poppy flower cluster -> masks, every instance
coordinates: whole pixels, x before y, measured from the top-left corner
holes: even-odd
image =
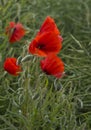
[[[45,20],[36,36],[32,41],[29,46],[29,53],[43,57],[44,57],[46,58],[41,61],[40,62],[41,69],[48,75],[52,75],[58,78],[62,77],[62,76],[64,72],[64,63],[62,61],[57,55],[61,49],[62,47],[62,43],[63,39],[54,21],[51,17],[48,16]]]
[[[30,54],[36,55],[40,57],[41,57],[45,58],[40,61],[40,66],[43,71],[44,72],[48,75],[52,75],[58,78],[62,77],[62,76],[64,72],[64,64],[60,58],[57,55],[61,49],[62,47],[62,43],[63,39],[56,25],[54,20],[49,16],[47,16],[45,20],[40,28],[40,29],[33,40],[30,42],[28,50]],[[20,40],[25,34],[25,30],[22,24],[19,23],[15,24],[14,22],[10,22],[10,24],[6,29],[6,34],[8,35],[10,43],[13,43]],[[21,70],[21,66],[19,65],[17,65],[17,60],[14,58],[7,58],[4,64],[4,69],[8,72],[13,75],[18,75]]]

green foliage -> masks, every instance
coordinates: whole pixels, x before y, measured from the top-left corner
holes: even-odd
[[[89,0],[57,0],[24,0],[0,0],[0,69],[0,126],[0,130],[86,130],[91,130],[91,1]],[[27,49],[30,41],[33,39],[41,25],[47,15],[52,16],[55,20],[58,27],[64,39],[63,43],[63,47],[59,55],[63,60],[65,64],[65,68],[66,76],[61,79],[56,79],[53,77],[45,75],[39,68],[39,64],[40,58],[32,56],[29,62],[23,63],[23,70],[20,76],[16,77],[10,75],[4,71],[3,67],[3,63],[6,57],[13,57],[13,56],[18,58],[19,56],[23,57],[28,54]],[[5,34],[5,28],[10,21],[20,21],[28,30],[27,34],[21,41],[16,43],[12,45],[9,44],[7,36]]]

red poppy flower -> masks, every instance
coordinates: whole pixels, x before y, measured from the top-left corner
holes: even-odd
[[[12,43],[13,43],[20,40],[25,34],[25,30],[22,24],[20,23],[10,22],[8,27],[6,29],[6,34],[7,34],[9,38],[9,42]]]
[[[19,72],[21,72],[21,66],[19,65],[17,65],[17,59],[15,58],[7,58],[4,63],[4,69],[9,73],[15,76],[19,75]]]
[[[60,50],[62,47],[62,40],[63,40],[61,36],[59,34],[59,30],[58,30],[56,25],[53,19],[48,16],[41,27],[40,30],[37,35],[30,44],[29,47],[29,52],[33,54],[35,54],[41,56],[46,56],[51,53],[53,53],[57,54]]]
[[[40,62],[41,68],[47,75],[52,75],[58,78],[62,77],[64,72],[64,64],[60,58],[53,54],[52,55],[48,55],[45,59]]]

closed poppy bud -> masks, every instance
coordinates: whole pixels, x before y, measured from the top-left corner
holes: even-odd
[[[58,29],[54,21],[51,17],[48,16],[45,20],[42,26],[41,26],[40,30],[36,36],[32,41],[29,46],[29,53],[30,53],[40,56],[45,57],[50,54],[53,53],[55,54],[59,53],[59,52],[62,47],[62,41],[63,41],[62,37],[61,37]]]
[[[8,35],[9,41],[11,43],[13,43],[19,41],[25,34],[25,30],[22,24],[20,23],[11,22],[10,21],[9,26],[6,27],[6,35]]]
[[[53,54],[52,55],[48,55],[48,57],[47,57],[43,60],[41,60],[40,65],[42,70],[48,75],[52,75],[56,77],[57,78],[59,78],[63,76],[64,72],[64,64],[60,58]]]
[[[17,65],[17,59],[15,58],[6,58],[5,62],[4,63],[4,68],[7,72],[11,74],[11,75],[18,76],[21,71],[21,66],[19,65]]]

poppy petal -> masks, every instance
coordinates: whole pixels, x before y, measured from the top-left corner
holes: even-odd
[[[9,73],[15,76],[19,75],[19,72],[21,72],[21,66],[16,64],[17,63],[17,59],[15,58],[6,58],[5,62],[4,63],[4,69]]]
[[[53,54],[49,55],[48,54],[48,58],[47,56],[44,60],[41,60],[40,64],[41,68],[46,74],[51,75],[52,75],[58,78],[62,77],[62,76],[64,72],[64,64],[60,58]]]
[[[54,20],[49,16],[47,16],[45,20],[40,29],[39,33],[47,32],[51,31],[56,33],[55,34],[59,35],[60,33],[56,25]]]
[[[46,56],[51,53],[53,53],[57,54],[60,50],[62,47],[62,42],[61,44],[62,40],[58,35],[55,35],[55,33],[49,32],[46,33],[43,33],[39,35],[37,35],[35,39],[30,43],[29,48],[29,52],[33,54],[35,54],[41,56]]]

